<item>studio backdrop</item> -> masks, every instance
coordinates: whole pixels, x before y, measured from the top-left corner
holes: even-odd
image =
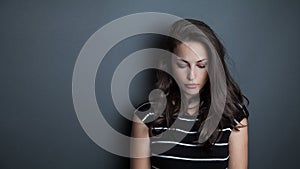
[[[80,84],[88,84],[87,92],[78,93],[73,89],[78,86],[74,73],[80,57],[88,41],[97,39],[100,43],[99,50],[113,42],[106,39],[100,40],[94,35],[105,26],[121,18],[138,13],[162,13],[183,18],[192,18],[204,21],[215,31],[227,50],[226,60],[231,73],[243,92],[249,98],[249,169],[269,169],[298,168],[297,162],[300,148],[297,143],[300,131],[298,124],[300,117],[299,106],[299,66],[300,60],[298,48],[300,35],[300,2],[291,0],[287,1],[250,1],[228,0],[224,1],[210,0],[192,0],[188,1],[176,0],[151,1],[137,0],[119,1],[115,0],[99,1],[68,0],[64,1],[54,0],[42,1],[2,0],[0,4],[0,47],[1,51],[0,72],[1,76],[0,91],[0,169],[71,169],[129,168],[129,158],[111,152],[98,144],[90,136],[94,133],[88,133],[82,122],[88,120],[95,121],[90,117],[80,119],[77,111],[75,95],[88,102],[92,95],[105,120],[116,133],[130,137],[131,121],[122,115],[115,105],[112,88],[112,83],[121,79],[113,79],[114,74],[121,63],[134,53],[149,48],[160,48],[165,36],[147,32],[126,37],[113,44],[106,53],[99,53],[98,57],[105,54],[99,65],[86,62],[80,64],[82,70],[89,71],[91,67],[96,71],[90,76],[81,76]],[[144,69],[134,75],[128,84],[123,86],[132,105],[136,106],[148,99],[149,93],[153,90],[154,78],[153,69]],[[128,146],[126,141],[112,139],[111,143],[126,150]],[[115,29],[122,33],[131,31],[122,26]],[[139,28],[147,18],[134,23]],[[153,27],[163,30],[163,24],[158,24]],[[89,83],[89,78],[94,78],[94,83]],[[100,139],[109,137],[111,135],[103,135]],[[99,125],[91,122],[90,126]],[[117,34],[106,34],[113,37]]]

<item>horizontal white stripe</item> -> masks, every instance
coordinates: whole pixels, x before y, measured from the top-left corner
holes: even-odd
[[[173,156],[163,155],[159,155],[152,153],[152,157],[153,156],[164,158],[175,159],[181,160],[194,161],[224,161],[228,160],[229,156],[225,158],[189,158],[179,157]]]
[[[195,131],[186,131],[181,129],[175,128],[161,127],[155,127],[151,129],[153,129],[162,130],[160,129],[168,130],[172,130],[175,131],[173,130],[177,131],[189,134],[195,134],[199,132]],[[232,131],[232,129],[230,128],[226,128],[222,129],[219,129],[219,131]]]
[[[198,121],[198,119],[190,119],[179,117],[177,118],[184,121]]]
[[[193,144],[183,143],[172,141],[153,141],[150,143],[154,144],[158,143],[167,144],[174,144],[183,146],[196,147],[201,145]],[[227,143],[216,143],[212,145],[216,146],[226,146],[229,144]]]
[[[230,144],[227,143],[216,143],[212,145],[219,146],[226,146]]]
[[[232,131],[232,129],[230,128],[226,128],[222,129],[219,129],[219,131]]]
[[[196,147],[200,145],[192,144],[183,143],[172,141],[152,141],[154,142],[150,142],[154,144],[157,143],[162,143],[173,144],[185,146]]]
[[[156,127],[152,128],[155,129],[160,130],[158,129],[162,130],[160,129],[168,130],[177,131],[189,134],[195,134],[198,132],[194,131],[187,131],[180,129],[174,128],[160,127]]]

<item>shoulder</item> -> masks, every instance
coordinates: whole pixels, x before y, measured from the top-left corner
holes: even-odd
[[[238,122],[235,126],[235,127],[239,129],[242,128],[249,126],[248,125],[248,119],[246,118],[244,118]]]
[[[143,122],[146,126],[150,126],[149,125],[153,120],[155,120],[155,114],[151,106],[151,105],[155,103],[151,102],[145,102],[141,104],[136,108],[136,110],[134,111],[134,115],[142,124]]]
[[[248,125],[248,120],[247,120],[249,116],[249,112],[245,105],[243,104],[238,103],[239,109],[239,110],[234,116],[234,126],[238,127]]]

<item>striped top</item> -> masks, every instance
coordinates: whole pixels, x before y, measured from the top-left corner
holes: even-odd
[[[223,133],[222,134],[221,138],[214,144],[211,151],[207,150],[195,143],[195,142],[199,137],[198,127],[196,127],[198,119],[195,119],[190,116],[179,116],[171,127],[167,127],[166,123],[162,123],[152,128],[148,125],[153,121],[155,117],[154,113],[150,112],[140,112],[136,115],[149,127],[149,132],[152,132],[153,136],[150,138],[151,160],[151,168],[154,169],[212,169],[226,169],[228,166],[228,160],[230,156],[229,151],[229,146],[228,142],[232,129],[229,124],[218,131]],[[237,123],[241,120],[236,120]]]

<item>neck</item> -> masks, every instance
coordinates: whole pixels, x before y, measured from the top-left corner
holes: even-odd
[[[196,97],[191,97],[187,99],[187,114],[191,115],[194,116],[192,115],[197,115],[198,113],[199,108],[200,104],[200,99],[197,95]]]

